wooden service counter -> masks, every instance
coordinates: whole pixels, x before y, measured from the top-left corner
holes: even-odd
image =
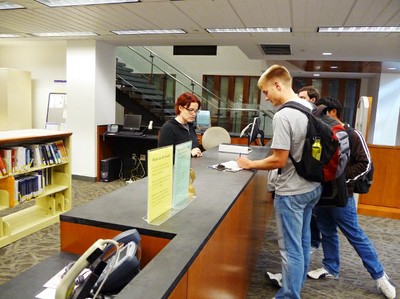
[[[267,172],[246,170],[234,173],[217,171],[207,166],[236,159],[238,154],[219,153],[215,148],[204,153],[203,157],[191,159],[191,167],[196,171],[196,179],[193,184],[197,194],[197,198],[167,221],[158,226],[148,224],[143,218],[147,211],[147,178],[121,188],[61,215],[61,252],[45,261],[33,267],[16,278],[0,287],[0,297],[11,295],[17,298],[33,297],[40,292],[44,283],[61,269],[63,264],[77,254],[81,254],[94,242],[99,239],[111,238],[121,231],[132,228],[137,228],[142,238],[142,270],[115,298],[121,299],[200,298],[245,298],[254,266],[272,210],[273,203],[268,199],[266,190]],[[265,157],[270,149],[266,147],[255,147],[249,156],[252,160]]]
[[[400,219],[400,205],[399,196],[400,174],[400,146],[394,146],[368,145],[374,165],[374,170],[373,183],[368,194],[359,195],[358,212],[359,214]]]

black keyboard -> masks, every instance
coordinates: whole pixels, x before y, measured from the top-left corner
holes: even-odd
[[[121,131],[117,133],[117,135],[124,136],[142,136],[143,134],[142,132],[130,131]]]

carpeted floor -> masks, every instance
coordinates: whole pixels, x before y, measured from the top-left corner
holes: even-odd
[[[385,298],[377,289],[375,282],[371,279],[354,250],[341,235],[341,275],[339,280],[326,279],[321,281],[307,280],[302,293],[302,299],[330,298],[341,299]],[[59,251],[59,225],[55,224],[0,249],[0,284],[4,283],[49,256]],[[360,224],[373,243],[384,266],[387,273],[396,285],[400,282],[400,253],[398,249],[400,245],[400,220],[360,216]],[[247,299],[272,298],[278,290],[263,277],[266,270],[272,272],[280,272],[280,258],[277,245],[275,231],[275,222],[273,218],[267,229],[264,241],[252,278]],[[114,181],[110,183],[92,183],[73,179],[73,207],[76,207],[103,194],[110,192],[124,185],[123,181]],[[321,249],[312,255],[310,268],[314,269],[321,266],[322,253]],[[1,215],[8,211],[1,211]]]

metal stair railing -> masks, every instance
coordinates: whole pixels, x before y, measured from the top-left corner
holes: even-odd
[[[146,62],[150,68],[150,75],[148,76],[144,75],[144,73],[140,72],[141,75],[148,78],[149,82],[152,82],[152,78],[156,72],[160,72],[180,85],[184,90],[192,92],[194,94],[202,100],[202,108],[204,109],[210,110],[216,119],[215,124],[220,126],[224,126],[222,119],[222,115],[228,115],[232,120],[228,122],[232,124],[232,132],[240,132],[242,123],[237,121],[237,113],[250,112],[263,116],[265,128],[266,118],[270,123],[274,114],[270,111],[257,108],[240,108],[234,107],[227,101],[223,101],[223,100],[190,76],[185,73],[163,59],[153,51],[144,46],[139,48],[144,50],[148,53],[148,57],[144,54],[140,53],[136,48],[129,46],[127,48],[143,60],[140,63]],[[176,78],[170,70],[172,70],[182,76],[183,78],[188,80],[188,83],[183,82],[183,80]],[[164,68],[154,62],[155,58],[159,60],[166,66]],[[142,94],[145,99],[151,102],[151,98]],[[123,80],[126,84],[135,88],[130,82]],[[224,107],[220,107],[220,103],[224,103]],[[216,104],[208,99],[211,97]],[[163,91],[163,95],[165,95],[165,91]],[[207,105],[203,105],[205,101]],[[201,91],[199,93],[196,89]]]

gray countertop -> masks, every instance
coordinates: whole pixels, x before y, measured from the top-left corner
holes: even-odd
[[[212,165],[236,159],[238,155],[218,152],[217,148],[204,152],[202,158],[192,158],[191,167],[196,171],[196,179],[193,184],[195,188],[197,196],[188,206],[160,225],[156,226],[147,223],[143,218],[147,213],[147,192],[148,184],[147,177],[141,180],[100,197],[87,204],[61,215],[62,221],[84,224],[106,228],[120,230],[135,228],[142,234],[165,238],[172,239],[120,293],[115,298],[136,298],[157,299],[167,297],[181,279],[229,210],[256,172],[251,170],[245,170],[237,172],[223,172],[208,168]],[[269,151],[268,147],[253,147],[253,151],[248,156],[252,159],[260,159],[265,157]]]

